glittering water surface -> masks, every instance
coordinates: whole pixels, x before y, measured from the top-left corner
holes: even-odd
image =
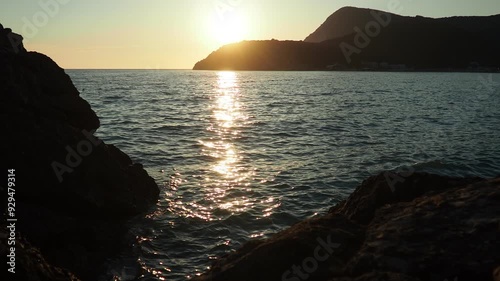
[[[408,165],[420,170],[449,175],[472,175],[491,177],[500,174],[500,74],[313,72],[232,72],[71,70],[69,73],[78,89],[100,117],[103,126],[96,133],[107,142],[115,144],[137,161],[141,162],[161,187],[161,200],[148,218],[135,225],[140,252],[140,263],[147,272],[140,280],[183,280],[206,270],[216,257],[235,249],[245,241],[270,235],[300,220],[325,211],[347,195],[365,178],[379,171]],[[127,267],[116,274],[127,280]]]

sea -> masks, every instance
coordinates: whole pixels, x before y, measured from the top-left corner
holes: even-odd
[[[266,238],[304,219],[323,214],[331,207],[348,196],[364,179],[385,170],[422,171],[451,176],[475,176],[490,178],[500,175],[500,74],[468,73],[364,72],[250,72],[167,70],[67,70],[75,85],[100,118],[102,124],[96,134],[107,143],[115,145],[144,166],[160,187],[160,200],[148,213],[130,221],[131,231],[136,239],[134,254],[110,260],[110,272],[116,280],[135,280],[139,268],[139,280],[186,280],[204,272],[221,256],[232,252],[249,240]]]

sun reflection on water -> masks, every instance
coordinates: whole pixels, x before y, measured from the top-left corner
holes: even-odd
[[[263,200],[255,195],[258,191],[252,182],[257,178],[256,170],[247,159],[241,139],[248,133],[245,129],[252,125],[252,120],[247,113],[242,103],[243,98],[239,84],[240,74],[228,71],[216,73],[212,90],[208,95],[209,101],[207,114],[202,117],[209,123],[203,135],[197,141],[200,148],[200,159],[202,160],[189,183],[181,176],[174,173],[167,186],[167,198],[171,198],[168,203],[168,211],[182,217],[200,219],[204,221],[211,221],[224,220],[232,215],[252,211],[258,208],[262,217],[268,217],[280,206],[280,202],[274,202],[272,197]]]
[[[240,91],[238,83],[238,75],[234,72],[219,72],[217,75],[217,81],[215,89],[215,98],[212,107],[212,123],[209,129],[213,134],[212,141],[205,142],[201,142],[204,146],[204,152],[215,159],[210,169],[216,174],[210,180],[207,192],[207,199],[213,201],[219,209],[226,210],[231,212],[244,210],[244,198],[227,198],[229,190],[239,187],[240,184],[249,174],[244,172],[240,164],[241,156],[237,147],[236,148],[235,140],[240,133],[239,128],[246,119],[246,115],[242,112],[239,100]]]
[[[262,238],[266,233],[261,229],[254,229],[250,226],[240,226],[239,223],[253,225],[253,220],[272,221],[268,219],[281,205],[280,196],[262,195],[262,181],[252,160],[252,152],[248,145],[248,137],[255,129],[254,124],[255,120],[251,111],[244,103],[249,98],[244,96],[245,92],[240,85],[241,74],[233,72],[219,72],[216,77],[212,77],[211,86],[200,97],[209,104],[203,103],[199,112],[193,119],[200,120],[205,126],[194,139],[196,151],[185,157],[189,164],[172,167],[172,170],[160,170],[161,175],[165,180],[164,184],[165,200],[160,201],[158,210],[148,217],[168,221],[168,228],[137,238],[138,242],[147,254],[153,256],[148,263],[141,262],[142,268],[150,275],[161,280],[176,271],[176,262],[162,254],[164,250],[158,251],[155,242],[160,240],[159,236],[172,234],[178,239],[182,239],[182,247],[190,251],[188,255],[195,255],[202,250],[210,253],[214,260],[220,253],[233,247],[234,231],[238,230],[239,235],[249,229],[246,238],[251,239]],[[213,241],[213,233],[217,233],[217,242],[206,242]],[[192,275],[199,275],[201,271],[197,271]],[[160,261],[159,265],[151,261]],[[227,229],[220,226],[227,224]],[[166,267],[163,262],[172,266]]]
[[[235,122],[239,121],[244,117],[240,110],[240,104],[238,100],[239,88],[238,89],[237,78],[236,73],[232,72],[218,72],[216,105],[214,111],[214,116],[217,122],[216,126],[229,130],[235,126]]]

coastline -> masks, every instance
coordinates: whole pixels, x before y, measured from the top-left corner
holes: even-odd
[[[224,71],[247,72],[369,72],[392,73],[467,73],[492,74],[496,74],[500,73],[500,70],[482,71],[475,71],[463,69],[449,70],[451,69],[429,70],[376,70],[372,69],[366,70],[348,69],[340,70],[311,69],[301,69],[297,70],[293,69],[266,70],[262,70],[254,69],[256,70],[246,69],[242,70],[224,69],[203,69],[197,70],[193,69],[190,71]]]
[[[219,258],[208,273],[193,280],[391,280],[486,280],[500,277],[500,265],[497,261],[500,245],[496,239],[500,222],[500,178],[488,180],[476,178],[453,178],[420,173],[406,174],[385,172],[366,179],[348,198],[335,206],[326,214],[303,221],[265,240],[252,240],[234,253]],[[127,155],[112,145],[97,143],[90,165],[82,164],[85,172],[71,174],[72,179],[59,186],[50,169],[39,172],[29,167],[40,165],[39,158],[30,159],[30,152],[58,150],[57,156],[43,155],[53,158],[67,157],[65,147],[69,143],[77,153],[83,141],[87,141],[89,135],[82,130],[99,128],[99,121],[90,107],[78,95],[67,76],[52,60],[40,54],[8,51],[1,55],[17,73],[33,78],[21,82],[9,76],[4,86],[9,89],[26,83],[32,87],[21,91],[40,112],[46,123],[38,124],[32,115],[41,114],[28,111],[12,91],[13,99],[4,103],[10,118],[29,122],[17,124],[18,128],[32,129],[33,134],[19,135],[15,140],[24,142],[9,144],[8,161],[20,171],[19,178],[30,179],[19,183],[32,188],[19,191],[21,224],[17,256],[18,268],[27,280],[93,280],[110,274],[105,266],[106,260],[123,251],[130,251],[134,238],[128,236],[125,224],[129,219],[145,214],[158,199],[158,188],[139,163],[133,163]],[[43,100],[54,91],[69,99],[46,105]],[[38,80],[65,82],[52,89],[49,84],[37,84]],[[39,141],[45,138],[57,143],[57,149]],[[42,95],[42,102],[34,96],[38,89]],[[485,247],[469,241],[480,241],[489,247]],[[39,190],[41,186],[53,186],[56,188]],[[24,153],[30,144],[34,149]],[[2,243],[2,255],[7,250]],[[34,73],[27,71],[31,67],[35,69]],[[9,235],[2,232],[2,238]],[[49,70],[50,75],[43,76]]]

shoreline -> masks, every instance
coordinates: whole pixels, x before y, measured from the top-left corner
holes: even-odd
[[[253,70],[249,69],[238,70],[226,69],[191,69],[191,71],[223,71],[246,72],[370,72],[393,73],[455,73],[467,73],[472,74],[476,73],[487,74],[500,74],[500,70],[477,70],[457,69],[421,69],[413,70],[409,69],[405,70],[393,70],[357,69],[341,69],[337,70],[317,69],[309,69],[295,70],[291,69],[273,70],[261,70],[257,69]]]

